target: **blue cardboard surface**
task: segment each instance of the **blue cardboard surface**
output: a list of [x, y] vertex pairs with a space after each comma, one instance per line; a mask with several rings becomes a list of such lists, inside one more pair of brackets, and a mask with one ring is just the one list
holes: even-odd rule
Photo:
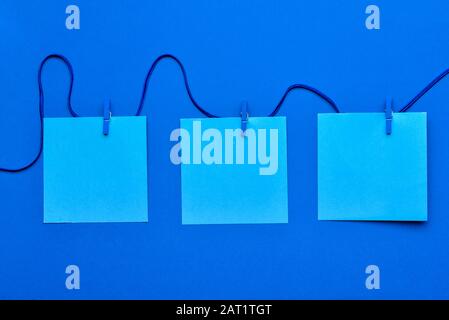
[[[148, 163], [149, 223], [43, 224], [43, 158], [31, 169], [19, 174], [0, 174], [0, 298], [36, 299], [449, 299], [449, 293], [449, 180], [448, 79], [441, 82], [414, 105], [411, 112], [428, 111], [428, 222], [420, 223], [318, 221], [317, 152], [317, 113], [331, 112], [330, 106], [312, 94], [299, 90], [290, 93], [279, 113], [288, 119], [288, 170], [289, 224], [182, 225], [181, 167], [171, 164], [169, 153], [173, 144], [169, 139], [170, 133], [179, 126], [179, 119], [202, 117], [187, 97], [179, 67], [171, 61], [164, 61], [156, 68], [151, 80], [142, 115], [148, 116]], [[49, 53], [62, 53], [70, 59], [75, 73], [72, 102], [76, 112], [84, 116], [102, 117], [104, 96], [111, 98], [113, 116], [136, 113], [146, 71], [157, 56], [168, 52], [176, 55], [184, 63], [194, 97], [208, 112], [225, 117], [239, 117], [241, 100], [248, 100], [250, 117], [266, 116], [274, 109], [288, 86], [294, 83], [304, 83], [316, 87], [334, 99], [343, 112], [383, 112], [386, 95], [393, 96], [396, 111], [449, 65], [448, 17], [449, 0], [407, 1], [376, 0], [372, 1], [291, 0], [273, 1], [232, 0], [224, 1], [120, 1], [116, 0], [38, 1], [1, 0], [0, 5], [0, 166], [15, 167], [28, 163], [37, 153], [39, 141], [37, 70], [40, 61]], [[67, 69], [58, 61], [49, 61], [43, 73], [46, 117], [70, 117], [65, 107], [69, 83]], [[373, 263], [381, 268], [380, 290], [367, 290], [365, 268]], [[81, 17], [79, 30], [66, 30], [66, 7], [70, 4], [79, 5]], [[67, 265], [80, 266], [81, 290], [66, 290]], [[368, 30], [365, 25], [367, 5], [380, 7], [380, 30]]]

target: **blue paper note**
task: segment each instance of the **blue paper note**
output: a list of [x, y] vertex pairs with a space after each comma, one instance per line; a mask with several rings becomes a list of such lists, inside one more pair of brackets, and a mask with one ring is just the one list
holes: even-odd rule
[[249, 118], [246, 136], [242, 136], [240, 131], [241, 123], [240, 118], [196, 119], [181, 119], [181, 125], [184, 135], [181, 140], [182, 160], [181, 168], [182, 184], [182, 224], [250, 224], [273, 223], [288, 223], [287, 153], [286, 136], [286, 117], [260, 118]]
[[112, 222], [148, 222], [147, 165], [147, 142], [146, 117], [112, 117], [110, 123], [110, 131], [108, 136], [103, 135], [103, 118], [44, 118], [44, 223]]
[[318, 114], [318, 219], [323, 220], [373, 220], [396, 221], [427, 221], [427, 120], [426, 113], [394, 113], [392, 123], [392, 135], [386, 135], [385, 113], [362, 113]]

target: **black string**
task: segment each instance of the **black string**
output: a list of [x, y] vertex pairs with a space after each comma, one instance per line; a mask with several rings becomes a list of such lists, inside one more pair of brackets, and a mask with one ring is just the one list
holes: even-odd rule
[[422, 97], [439, 82], [449, 74], [449, 68], [442, 73], [434, 79], [422, 90], [408, 103], [398, 112], [405, 112], [407, 111]]
[[218, 116], [210, 113], [200, 106], [193, 96], [190, 87], [186, 71], [181, 61], [176, 57], [170, 54], [163, 54], [156, 59], [152, 64], [147, 74], [145, 79], [141, 97], [137, 111], [134, 115], [138, 116], [141, 114], [144, 104], [149, 81], [154, 71], [157, 66], [161, 61], [166, 59], [170, 59], [176, 62], [180, 68], [182, 73], [185, 87], [190, 100], [197, 110], [198, 109], [204, 116], [211, 118], [218, 118]]
[[302, 89], [313, 93], [321, 98], [327, 102], [333, 109], [336, 113], [340, 113], [340, 111], [335, 102], [330, 98], [319, 90], [307, 85], [301, 84], [294, 84], [287, 88], [287, 89], [279, 102], [276, 107], [269, 115], [269, 117], [273, 117], [273, 116], [277, 115], [282, 106], [285, 101], [285, 100], [291, 91], [296, 90]]
[[56, 54], [52, 54], [44, 58], [40, 64], [38, 74], [39, 100], [39, 108], [40, 130], [40, 136], [39, 149], [37, 154], [32, 161], [25, 165], [21, 167], [17, 168], [0, 168], [0, 172], [5, 172], [16, 173], [27, 170], [31, 167], [37, 162], [41, 155], [43, 150], [43, 129], [44, 107], [44, 93], [42, 83], [42, 74], [43, 68], [48, 60], [53, 59], [61, 60], [65, 64], [69, 71], [70, 77], [70, 81], [69, 92], [67, 98], [67, 106], [69, 111], [73, 117], [78, 117], [78, 115], [73, 109], [71, 104], [71, 100], [74, 78], [73, 68], [67, 58], [61, 55]]
[[[74, 111], [71, 102], [74, 80], [74, 74], [72, 65], [67, 58], [62, 55], [56, 54], [50, 54], [42, 60], [39, 67], [38, 74], [39, 104], [40, 132], [40, 136], [39, 149], [37, 154], [32, 161], [24, 166], [17, 168], [0, 168], [0, 172], [7, 172], [16, 173], [26, 170], [31, 167], [37, 162], [41, 155], [43, 150], [43, 129], [44, 107], [44, 94], [42, 82], [42, 71], [48, 60], [54, 59], [61, 60], [66, 66], [69, 71], [70, 79], [69, 90], [67, 98], [67, 107], [72, 117], [79, 117], [79, 114]], [[182, 73], [185, 87], [190, 100], [195, 107], [205, 116], [211, 118], [216, 118], [220, 117], [205, 110], [196, 100], [193, 96], [188, 80], [187, 74], [185, 68], [180, 60], [176, 57], [170, 54], [165, 54], [158, 57], [152, 64], [147, 74], [145, 79], [141, 97], [137, 110], [135, 114], [137, 116], [141, 114], [144, 104], [149, 82], [152, 75], [160, 61], [170, 59], [176, 62], [180, 68]], [[301, 89], [313, 93], [328, 103], [335, 112], [339, 113], [340, 111], [335, 102], [322, 92], [317, 89], [307, 85], [301, 84], [295, 84], [288, 87], [273, 111], [267, 116], [272, 117], [277, 115], [284, 103], [287, 97], [292, 91]], [[439, 82], [449, 74], [449, 69], [447, 69], [433, 80], [398, 112], [406, 112], [421, 98]]]
[[[44, 94], [42, 82], [42, 71], [48, 60], [54, 59], [61, 60], [65, 65], [69, 71], [70, 79], [69, 90], [67, 98], [67, 107], [72, 117], [79, 117], [80, 115], [74, 111], [71, 102], [74, 80], [74, 74], [72, 65], [67, 58], [59, 54], [50, 54], [41, 61], [38, 72], [39, 106], [40, 130], [40, 140], [38, 153], [32, 161], [23, 167], [13, 169], [7, 168], [0, 168], [0, 172], [8, 172], [15, 173], [24, 171], [31, 167], [37, 162], [41, 155], [43, 150], [43, 130], [44, 108]], [[163, 54], [156, 59], [152, 64], [146, 76], [140, 101], [135, 115], [138, 116], [142, 113], [149, 82], [159, 62], [166, 59], [170, 59], [176, 62], [180, 68], [182, 73], [185, 87], [190, 100], [195, 107], [205, 116], [211, 118], [216, 118], [220, 117], [205, 110], [194, 98], [190, 88], [186, 71], [181, 61], [176, 57], [170, 54]], [[297, 89], [301, 89], [309, 91], [318, 96], [330, 104], [334, 111], [338, 113], [340, 112], [335, 102], [319, 90], [307, 85], [300, 84], [296, 84], [287, 88], [287, 89], [275, 108], [268, 116], [271, 117], [275, 116], [281, 108], [290, 92]]]
[[[189, 98], [192, 103], [196, 108], [200, 112], [207, 117], [212, 118], [219, 118], [219, 116], [213, 114], [205, 110], [196, 100], [193, 96], [188, 80], [186, 70], [184, 66], [180, 60], [176, 57], [170, 54], [163, 54], [156, 59], [152, 64], [146, 76], [139, 105], [137, 111], [135, 115], [138, 116], [141, 114], [144, 104], [149, 81], [155, 69], [159, 63], [163, 60], [167, 59], [175, 61], [181, 70], [184, 82], [185, 87]], [[340, 112], [335, 102], [319, 90], [307, 85], [299, 84], [294, 84], [289, 87], [284, 94], [274, 110], [267, 116], [271, 117], [274, 116], [278, 113], [285, 101], [285, 100], [290, 92], [297, 89], [303, 89], [311, 92], [318, 96], [324, 100], [331, 105], [335, 112], [339, 113]]]

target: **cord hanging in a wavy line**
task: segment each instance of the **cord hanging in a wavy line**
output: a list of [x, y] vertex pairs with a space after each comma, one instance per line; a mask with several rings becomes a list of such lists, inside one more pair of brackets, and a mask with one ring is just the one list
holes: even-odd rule
[[338, 107], [334, 101], [326, 95], [317, 89], [307, 85], [301, 84], [294, 84], [287, 88], [287, 89], [279, 102], [276, 107], [269, 115], [269, 117], [273, 117], [274, 116], [278, 113], [290, 92], [294, 90], [298, 90], [300, 89], [308, 91], [313, 93], [321, 98], [329, 104], [336, 113], [340, 113], [340, 111]]
[[[204, 115], [210, 118], [218, 118], [219, 116], [213, 114], [205, 110], [196, 100], [193, 96], [189, 83], [187, 73], [185, 67], [179, 59], [173, 55], [169, 54], [163, 54], [156, 59], [152, 64], [147, 74], [145, 79], [141, 97], [137, 111], [135, 115], [137, 116], [141, 114], [144, 104], [146, 95], [148, 88], [148, 84], [158, 64], [163, 60], [168, 59], [172, 60], [177, 63], [181, 71], [183, 77], [184, 83], [188, 96], [190, 100], [197, 110], [201, 112]], [[273, 111], [267, 116], [271, 117], [274, 116], [278, 113], [285, 101], [285, 100], [290, 92], [297, 89], [301, 89], [309, 91], [313, 93], [321, 98], [331, 105], [334, 111], [338, 113], [340, 112], [335, 102], [319, 90], [307, 85], [299, 84], [294, 84], [289, 87], [284, 94]]]
[[439, 82], [449, 74], [449, 69], [446, 69], [446, 70], [434, 79], [422, 90], [408, 103], [398, 112], [405, 112], [407, 111], [422, 97], [430, 90]]
[[43, 150], [43, 129], [44, 107], [44, 93], [42, 83], [42, 74], [43, 68], [48, 60], [52, 59], [56, 59], [61, 60], [65, 64], [69, 71], [70, 75], [70, 84], [69, 91], [67, 99], [67, 106], [69, 111], [73, 117], [78, 117], [78, 115], [73, 109], [71, 104], [71, 100], [74, 78], [73, 68], [67, 58], [61, 55], [57, 54], [52, 54], [44, 58], [40, 64], [38, 74], [39, 100], [39, 107], [40, 131], [39, 148], [37, 154], [32, 161], [25, 165], [21, 167], [17, 168], [0, 168], [0, 172], [5, 172], [16, 173], [24, 171], [30, 168], [37, 162], [41, 155]]
[[210, 118], [218, 118], [218, 116], [210, 113], [200, 106], [193, 96], [190, 87], [186, 71], [181, 61], [176, 57], [170, 54], [163, 54], [158, 57], [152, 64], [147, 74], [145, 79], [141, 97], [137, 111], [134, 115], [138, 116], [141, 114], [144, 104], [149, 81], [154, 71], [157, 66], [161, 61], [166, 59], [170, 59], [176, 62], [180, 68], [182, 73], [185, 87], [190, 100], [195, 107], [197, 109], [204, 115]]
[[[50, 54], [41, 61], [38, 72], [39, 106], [40, 134], [38, 154], [33, 159], [33, 160], [24, 166], [17, 168], [0, 168], [0, 172], [6, 172], [15, 173], [24, 171], [33, 166], [39, 159], [43, 151], [43, 130], [44, 108], [44, 93], [42, 81], [42, 75], [43, 69], [47, 62], [52, 59], [61, 60], [65, 65], [69, 71], [70, 78], [69, 91], [67, 97], [67, 107], [72, 117], [81, 117], [78, 113], [74, 111], [71, 103], [74, 81], [74, 73], [72, 65], [65, 56], [58, 54]], [[152, 64], [147, 74], [145, 79], [140, 101], [135, 115], [139, 116], [142, 112], [150, 79], [158, 64], [165, 59], [170, 59], [176, 62], [180, 68], [182, 73], [185, 87], [190, 100], [197, 110], [207, 117], [212, 118], [220, 117], [207, 111], [197, 102], [192, 93], [185, 68], [181, 61], [176, 57], [170, 54], [162, 54]], [[300, 84], [296, 84], [287, 88], [287, 89], [275, 108], [268, 116], [273, 117], [278, 113], [290, 92], [297, 89], [301, 89], [309, 91], [320, 97], [328, 103], [336, 113], [340, 112], [335, 102], [319, 90], [307, 85]]]

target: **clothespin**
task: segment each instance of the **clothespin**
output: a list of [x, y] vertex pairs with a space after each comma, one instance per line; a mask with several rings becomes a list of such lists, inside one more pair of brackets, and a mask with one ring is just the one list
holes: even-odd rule
[[392, 131], [393, 110], [393, 104], [391, 96], [386, 98], [385, 110], [386, 128], [386, 133], [387, 135], [391, 135]]
[[110, 99], [106, 98], [104, 101], [103, 106], [104, 110], [103, 129], [103, 133], [105, 136], [109, 135], [110, 124], [111, 116], [112, 116], [111, 109], [111, 103]]
[[247, 101], [243, 101], [241, 105], [241, 128], [243, 135], [244, 135], [247, 128], [247, 123], [249, 118], [248, 107], [248, 103]]

